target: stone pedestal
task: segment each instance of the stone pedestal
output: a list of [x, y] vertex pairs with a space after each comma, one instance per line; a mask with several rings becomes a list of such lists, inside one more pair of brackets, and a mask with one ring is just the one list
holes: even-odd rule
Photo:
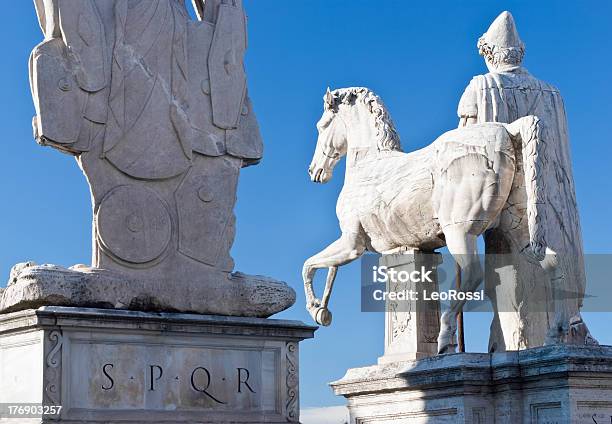
[[378, 365], [370, 367], [350, 369], [342, 379], [331, 384], [336, 394], [347, 398], [352, 424], [380, 424], [385, 423], [420, 424], [459, 423], [482, 424], [577, 424], [610, 423], [612, 419], [612, 346], [587, 347], [556, 345], [497, 354], [463, 353], [437, 356], [420, 360]]
[[440, 308], [439, 302], [423, 300], [423, 291], [430, 293], [438, 291], [437, 267], [442, 261], [440, 253], [427, 253], [417, 250], [407, 250], [405, 251], [381, 256], [379, 264], [397, 272], [402, 272], [406, 275], [416, 271], [431, 270], [430, 276], [432, 281], [414, 282], [403, 282], [390, 278], [387, 284], [387, 291], [398, 293], [402, 291], [411, 292], [417, 295], [414, 300], [388, 300], [386, 305], [385, 328], [385, 346], [384, 355], [378, 359], [379, 364], [418, 359], [437, 354], [437, 338], [439, 331]]
[[33, 423], [49, 422], [70, 423], [266, 423], [299, 422], [298, 342], [313, 337], [314, 327], [295, 321], [183, 314], [131, 312], [127, 311], [61, 307], [43, 307], [36, 310], [26, 310], [0, 316], [0, 404], [23, 404], [62, 405], [61, 413], [56, 416], [33, 417], [28, 420], [3, 417], [0, 422]]

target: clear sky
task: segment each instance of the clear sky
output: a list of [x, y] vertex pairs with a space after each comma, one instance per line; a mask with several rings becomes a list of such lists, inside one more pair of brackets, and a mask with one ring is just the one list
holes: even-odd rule
[[[237, 210], [238, 228], [233, 254], [240, 271], [267, 275], [287, 281], [298, 291], [298, 304], [278, 317], [311, 321], [305, 310], [300, 272], [303, 261], [339, 235], [334, 205], [342, 184], [342, 172], [336, 172], [333, 180], [325, 186], [311, 184], [306, 172], [316, 140], [315, 122], [320, 118], [325, 87], [368, 86], [382, 97], [397, 125], [405, 151], [428, 145], [441, 133], [456, 126], [456, 104], [470, 77], [486, 71], [475, 42], [501, 10], [511, 10], [526, 48], [525, 66], [535, 75], [559, 87], [565, 99], [569, 120], [575, 176], [586, 253], [611, 253], [609, 216], [612, 209], [612, 144], [610, 138], [612, 118], [610, 71], [612, 64], [612, 2], [518, 1], [474, 1], [422, 2], [375, 0], [245, 0], [249, 18], [250, 43], [247, 61], [250, 91], [266, 145], [265, 159], [259, 166], [248, 168], [241, 175]], [[0, 108], [4, 139], [0, 165], [1, 230], [0, 271], [7, 279], [11, 265], [27, 260], [69, 266], [90, 261], [91, 206], [87, 185], [73, 158], [37, 145], [32, 139], [31, 122], [33, 112], [27, 76], [27, 58], [33, 46], [42, 40], [31, 1], [21, 0], [5, 4], [0, 35], [4, 41], [3, 62], [0, 72], [4, 93]], [[326, 383], [341, 378], [347, 368], [374, 364], [383, 349], [383, 314], [360, 312], [358, 262], [340, 269], [331, 306], [334, 313], [334, 326], [318, 330], [316, 338], [301, 344], [301, 397], [303, 406], [322, 406], [345, 403], [332, 394]], [[485, 351], [490, 316], [472, 312], [466, 319], [468, 351]], [[601, 343], [612, 344], [609, 324], [612, 314], [586, 314], [590, 327]]]

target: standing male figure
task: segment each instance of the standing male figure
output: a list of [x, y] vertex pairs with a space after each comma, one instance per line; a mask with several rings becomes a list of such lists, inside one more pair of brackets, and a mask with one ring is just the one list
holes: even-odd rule
[[[485, 289], [495, 308], [489, 343], [489, 351], [517, 350], [557, 342], [585, 344], [595, 343], [579, 314], [585, 287], [584, 260], [580, 225], [576, 202], [565, 111], [562, 97], [556, 88], [534, 77], [522, 66], [525, 48], [518, 34], [512, 15], [505, 11], [498, 16], [487, 31], [478, 41], [479, 54], [483, 56], [489, 73], [474, 77], [465, 90], [458, 107], [459, 127], [484, 122], [498, 122], [509, 123], [528, 115], [536, 115], [542, 122], [542, 144], [537, 149], [543, 160], [540, 172], [543, 176], [546, 201], [536, 208], [545, 229], [546, 244], [553, 249], [562, 263], [565, 277], [562, 288], [549, 280], [539, 265], [530, 263], [521, 252], [525, 247], [517, 243], [517, 235], [529, 232], [525, 217], [526, 193], [522, 162], [516, 164], [518, 170], [508, 204], [501, 214], [498, 226], [486, 232]], [[562, 313], [553, 313], [555, 300], [558, 308]]]

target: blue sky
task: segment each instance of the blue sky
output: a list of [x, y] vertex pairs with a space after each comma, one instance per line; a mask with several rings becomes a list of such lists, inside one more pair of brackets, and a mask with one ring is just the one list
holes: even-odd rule
[[[241, 176], [237, 209], [238, 229], [233, 255], [240, 271], [268, 275], [287, 281], [298, 291], [298, 304], [278, 317], [311, 321], [305, 311], [300, 273], [303, 261], [339, 235], [334, 205], [343, 182], [339, 171], [327, 186], [311, 184], [306, 173], [316, 139], [315, 123], [320, 116], [325, 87], [369, 86], [384, 99], [397, 125], [405, 151], [428, 145], [441, 133], [456, 126], [456, 103], [472, 76], [486, 71], [476, 49], [476, 40], [503, 9], [513, 12], [526, 47], [525, 66], [535, 75], [558, 86], [564, 96], [569, 119], [575, 175], [586, 253], [610, 253], [610, 226], [612, 165], [610, 82], [612, 27], [608, 22], [612, 12], [611, 2], [515, 1], [464, 1], [432, 2], [337, 0], [245, 0], [249, 18], [250, 43], [247, 60], [250, 90], [266, 145], [265, 159], [259, 166], [246, 169]], [[66, 265], [90, 262], [91, 208], [87, 185], [73, 158], [36, 145], [31, 134], [32, 107], [27, 76], [27, 60], [31, 49], [42, 39], [31, 2], [20, 0], [5, 6], [0, 34], [5, 43], [0, 77], [4, 84], [4, 99], [0, 105], [4, 137], [0, 166], [1, 229], [0, 270], [7, 280], [11, 265], [25, 260]], [[316, 338], [301, 345], [301, 395], [303, 407], [343, 404], [345, 400], [334, 397], [326, 383], [341, 378], [347, 368], [375, 363], [383, 348], [383, 314], [360, 312], [358, 262], [340, 269], [332, 302], [334, 326], [318, 330]], [[486, 350], [489, 315], [473, 313], [466, 316], [467, 350]], [[612, 344], [608, 323], [612, 314], [586, 314], [594, 334], [601, 342]]]

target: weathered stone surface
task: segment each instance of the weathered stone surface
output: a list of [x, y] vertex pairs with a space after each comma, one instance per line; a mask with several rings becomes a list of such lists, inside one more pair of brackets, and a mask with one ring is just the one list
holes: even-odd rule
[[568, 423], [583, 424], [609, 421], [612, 414], [612, 346], [587, 346], [556, 345], [513, 352], [487, 354], [481, 353], [465, 353], [439, 356], [413, 361], [350, 369], [341, 380], [331, 383], [334, 392], [347, 398], [352, 423], [401, 422], [420, 423], [521, 424]]
[[[527, 183], [531, 178], [521, 159], [516, 163], [517, 173], [507, 205], [500, 213], [498, 225], [485, 235], [485, 289], [494, 306], [494, 315], [489, 344], [489, 351], [515, 350], [560, 341], [579, 344], [595, 343], [579, 313], [586, 285], [582, 237], [574, 184], [567, 121], [563, 98], [556, 87], [531, 75], [522, 65], [525, 47], [519, 36], [513, 17], [509, 12], [503, 12], [495, 20], [487, 31], [478, 41], [478, 49], [490, 73], [475, 76], [466, 88], [458, 105], [460, 126], [489, 122], [509, 123], [528, 115], [536, 115], [542, 122], [542, 138], [546, 145], [531, 152], [528, 157], [538, 154], [537, 189], [542, 192], [541, 200], [533, 208], [529, 207], [528, 195], [534, 189]], [[537, 265], [527, 260], [522, 253], [525, 246], [522, 242], [523, 235], [532, 232], [524, 210], [540, 222], [540, 230], [549, 248], [556, 252], [559, 266], [566, 278], [554, 281]], [[550, 294], [555, 290], [573, 294], [563, 299], [555, 299]]]
[[[486, 122], [463, 127], [444, 133], [429, 145], [415, 152], [405, 153], [401, 151], [399, 136], [388, 111], [379, 97], [366, 87], [352, 87], [326, 92], [323, 113], [317, 125], [319, 136], [309, 171], [312, 182], [325, 183], [331, 179], [335, 165], [346, 155], [347, 161], [344, 185], [336, 206], [342, 236], [317, 254], [306, 260], [303, 269], [307, 308], [316, 322], [328, 326], [331, 322], [331, 314], [327, 308], [337, 268], [361, 256], [365, 250], [383, 253], [403, 248], [432, 251], [445, 245], [462, 271], [460, 291], [473, 293], [482, 281], [483, 273], [478, 257], [477, 238], [498, 225], [500, 213], [511, 205], [513, 182], [522, 177], [526, 185], [525, 206], [521, 213], [528, 226], [528, 231], [515, 234], [526, 260], [541, 268], [560, 285], [565, 277], [556, 252], [547, 244], [545, 218], [536, 213], [537, 205], [546, 200], [546, 191], [540, 172], [546, 162], [542, 153], [547, 147], [541, 136], [542, 122], [535, 116], [526, 116], [508, 124]], [[441, 314], [438, 353], [447, 353], [455, 350], [456, 317], [465, 304], [465, 299], [451, 299], [450, 309]], [[320, 300], [314, 294], [312, 283], [316, 269], [329, 269], [324, 295]], [[561, 308], [555, 311], [561, 323], [565, 311]], [[562, 341], [563, 334], [555, 334], [551, 341]], [[523, 174], [519, 173], [516, 163], [522, 163]]]
[[[385, 326], [385, 344], [384, 355], [377, 360], [379, 364], [419, 359], [437, 354], [437, 338], [439, 331], [440, 305], [438, 301], [427, 301], [420, 298], [414, 301], [386, 301]], [[385, 266], [398, 272], [412, 272], [423, 267], [432, 270], [432, 283], [394, 281], [391, 277], [387, 283], [387, 290], [391, 292], [399, 292], [403, 290], [427, 290], [431, 292], [439, 291], [437, 269], [442, 259], [440, 254], [425, 253], [417, 250], [409, 250], [381, 256], [379, 266]]]
[[15, 267], [11, 273], [11, 278], [4, 292], [0, 292], [0, 310], [6, 312], [48, 305], [112, 308], [151, 311], [169, 311], [241, 316], [266, 317], [290, 307], [295, 301], [295, 291], [285, 283], [261, 276], [249, 276], [239, 273], [216, 273], [216, 280], [198, 280], [169, 285], [165, 280], [142, 280], [134, 278], [127, 278], [123, 274], [111, 271], [81, 266], [68, 269], [51, 265], [37, 266], [30, 262]]
[[132, 263], [137, 264], [150, 262], [160, 257], [167, 248], [171, 238], [171, 217], [164, 202], [157, 196], [155, 192], [147, 189], [140, 189], [133, 186], [126, 185], [116, 187], [108, 193], [101, 202], [96, 213], [96, 231], [99, 235], [99, 244], [110, 254], [122, 260]]
[[238, 274], [228, 277], [235, 266], [230, 254], [235, 235], [234, 210], [240, 168], [259, 162], [263, 151], [261, 135], [248, 94], [244, 60], [246, 49], [246, 16], [241, 0], [229, 2], [221, 0], [194, 1], [199, 20], [192, 20], [182, 0], [35, 0], [37, 14], [45, 39], [33, 50], [30, 61], [30, 78], [36, 113], [33, 122], [36, 141], [74, 155], [90, 186], [94, 213], [92, 267], [102, 269], [79, 273], [51, 268], [31, 270], [4, 293], [0, 312], [40, 304], [89, 305], [150, 310], [190, 311], [235, 315], [266, 316], [291, 306], [294, 291], [268, 278]]
[[[299, 422], [299, 341], [312, 337], [315, 328], [296, 321], [236, 317], [55, 307], [44, 307], [36, 310], [26, 310], [0, 316], [0, 404], [20, 402], [63, 406], [59, 416], [47, 416], [42, 422], [81, 424], [88, 423], [240, 423], [274, 423]], [[4, 420], [0, 418], [0, 422], [41, 423], [41, 417], [29, 420]]]

